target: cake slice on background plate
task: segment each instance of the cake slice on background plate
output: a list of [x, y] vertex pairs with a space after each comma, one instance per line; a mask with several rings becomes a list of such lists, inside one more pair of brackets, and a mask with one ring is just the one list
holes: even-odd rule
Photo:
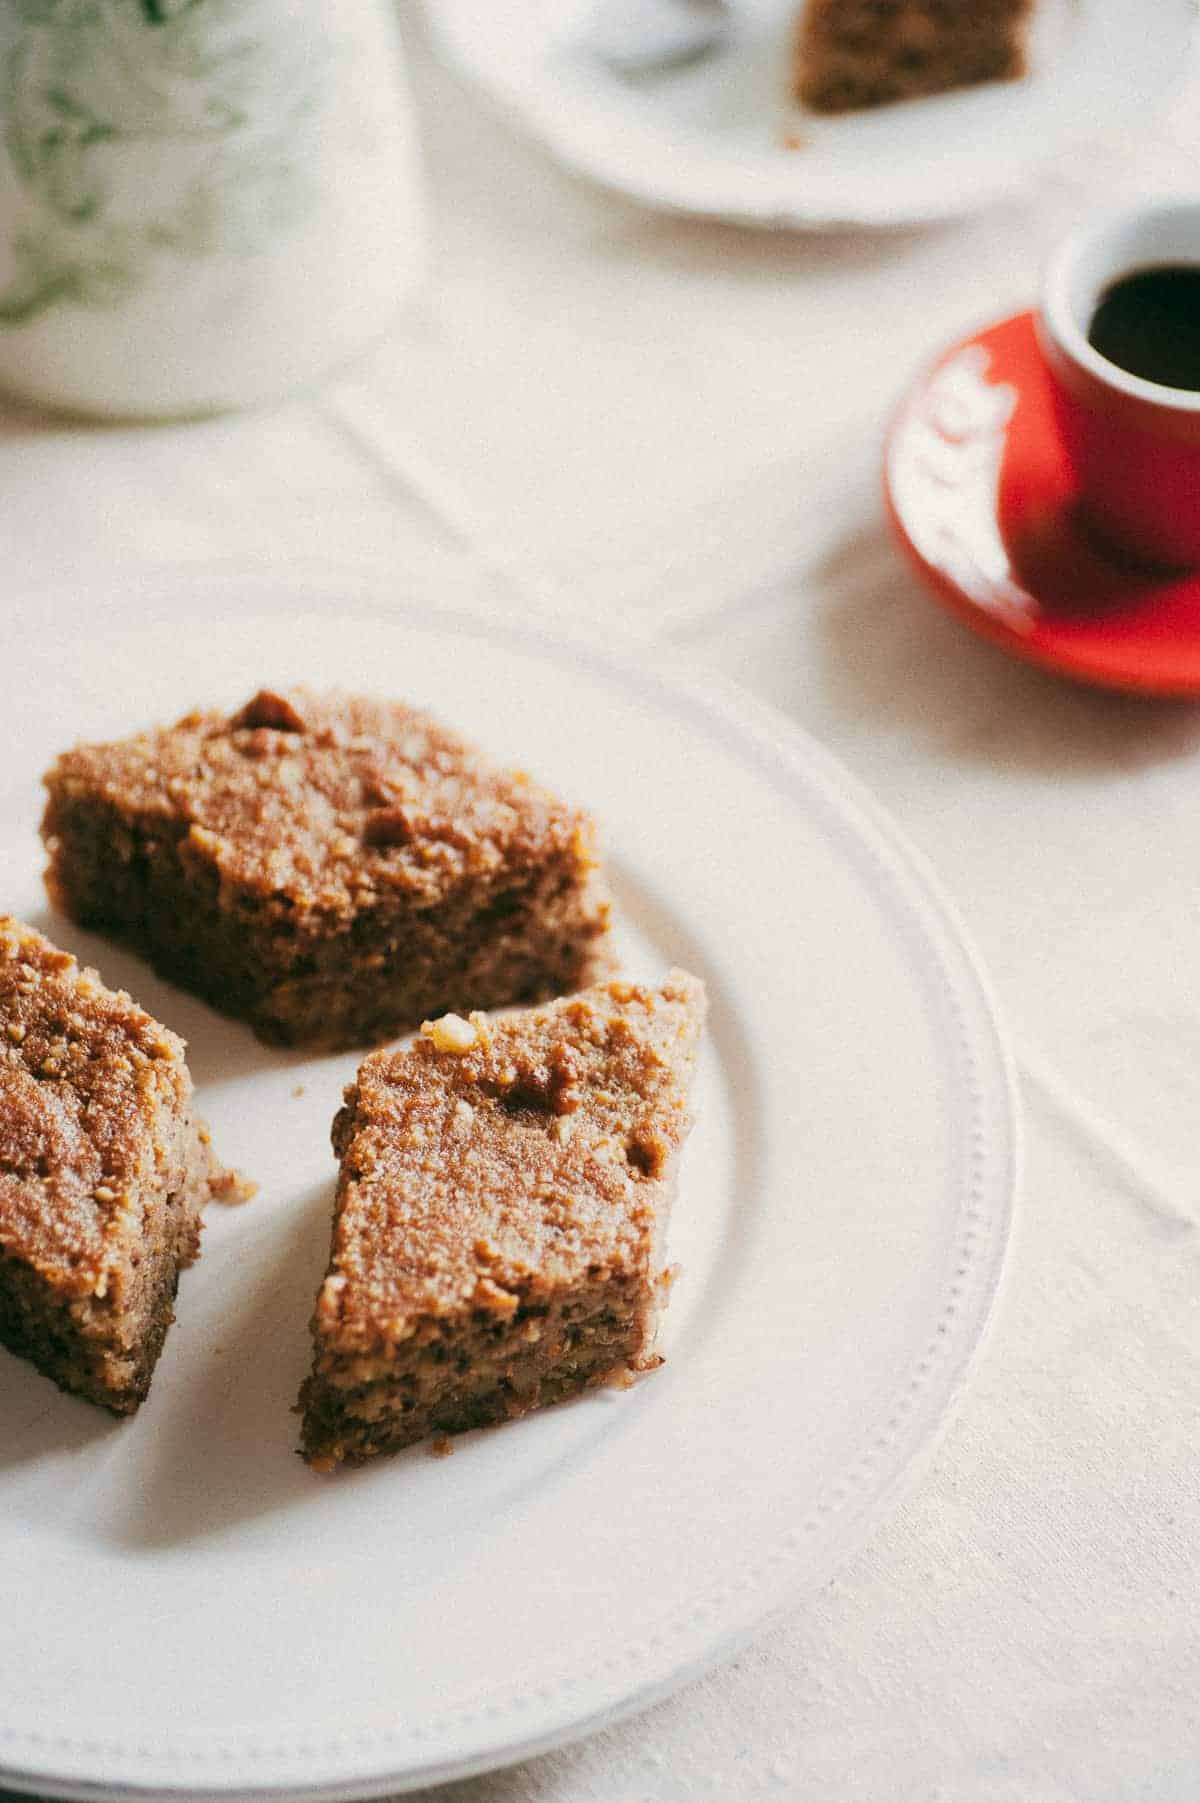
[[656, 1323], [668, 1286], [663, 1247], [682, 1149], [692, 1124], [688, 1103], [706, 1002], [700, 981], [675, 970], [657, 987], [610, 981], [541, 1008], [492, 1017], [451, 1015], [427, 1024], [410, 1048], [376, 1053], [363, 1063], [333, 1128], [340, 1166], [330, 1262], [313, 1314], [314, 1365], [300, 1398], [303, 1454], [319, 1470], [397, 1450], [429, 1435], [455, 1433], [513, 1416], [654, 1367]]
[[123, 993], [106, 989], [95, 973], [10, 916], [0, 916], [0, 1343], [70, 1391], [122, 1415], [134, 1412], [146, 1395], [170, 1323], [180, 1272], [198, 1256], [202, 1208], [209, 1199], [242, 1200], [249, 1188], [218, 1165], [194, 1108], [183, 1043]]
[[831, 113], [869, 107], [991, 81], [1016, 79], [1026, 72], [1028, 28], [1035, 0], [807, 0], [797, 26], [793, 87], [796, 100], [813, 111]]

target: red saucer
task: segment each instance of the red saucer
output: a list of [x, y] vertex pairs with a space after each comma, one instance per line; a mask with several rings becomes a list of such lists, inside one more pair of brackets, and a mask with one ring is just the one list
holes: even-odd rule
[[1088, 538], [1077, 517], [1075, 488], [1052, 419], [1048, 382], [1034, 335], [1033, 313], [1025, 312], [962, 340], [923, 371], [900, 405], [887, 435], [884, 492], [900, 542], [946, 606], [979, 633], [1024, 658], [1082, 682], [1162, 696], [1200, 696], [1200, 572], [1166, 577], [1126, 564]]

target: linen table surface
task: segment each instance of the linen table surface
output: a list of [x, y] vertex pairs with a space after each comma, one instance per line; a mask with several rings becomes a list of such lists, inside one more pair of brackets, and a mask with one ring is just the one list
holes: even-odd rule
[[1084, 692], [1010, 661], [934, 608], [890, 542], [879, 497], [880, 436], [888, 411], [911, 372], [950, 337], [1033, 302], [1042, 257], [1065, 230], [1111, 201], [1193, 190], [1200, 151], [1200, 80], [1134, 140], [1103, 141], [1051, 168], [1034, 192], [965, 222], [917, 232], [774, 235], [656, 216], [577, 182], [507, 127], [433, 58], [417, 16], [404, 15], [431, 190], [432, 274], [385, 342], [319, 393], [267, 412], [174, 428], [89, 428], [0, 407], [0, 555], [8, 591], [55, 589], [65, 632], [80, 626], [74, 583], [198, 560], [366, 559], [390, 568], [398, 592], [603, 623], [739, 680], [823, 740], [888, 806], [954, 895], [994, 979], [1018, 1056], [1026, 1139], [1022, 1208], [999, 1315], [963, 1404], [905, 1505], [823, 1593], [779, 1619], [736, 1658], [649, 1712], [569, 1749], [438, 1792], [449, 1803], [649, 1803], [776, 1798], [835, 1803], [1193, 1803], [1200, 1781], [1200, 709]]

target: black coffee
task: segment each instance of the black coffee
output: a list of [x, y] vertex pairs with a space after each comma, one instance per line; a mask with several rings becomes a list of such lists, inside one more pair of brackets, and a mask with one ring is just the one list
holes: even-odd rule
[[1101, 297], [1089, 327], [1088, 340], [1099, 353], [1125, 371], [1152, 382], [1175, 388], [1200, 391], [1200, 266], [1162, 265], [1137, 270], [1111, 284]]

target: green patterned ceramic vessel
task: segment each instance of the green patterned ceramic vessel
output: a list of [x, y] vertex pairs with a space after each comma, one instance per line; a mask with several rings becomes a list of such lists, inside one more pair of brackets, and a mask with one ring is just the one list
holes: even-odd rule
[[84, 412], [149, 416], [205, 412], [261, 402], [305, 384], [379, 333], [420, 268], [421, 236], [418, 179], [392, 16], [386, 0], [0, 0], [0, 385], [25, 398]]

